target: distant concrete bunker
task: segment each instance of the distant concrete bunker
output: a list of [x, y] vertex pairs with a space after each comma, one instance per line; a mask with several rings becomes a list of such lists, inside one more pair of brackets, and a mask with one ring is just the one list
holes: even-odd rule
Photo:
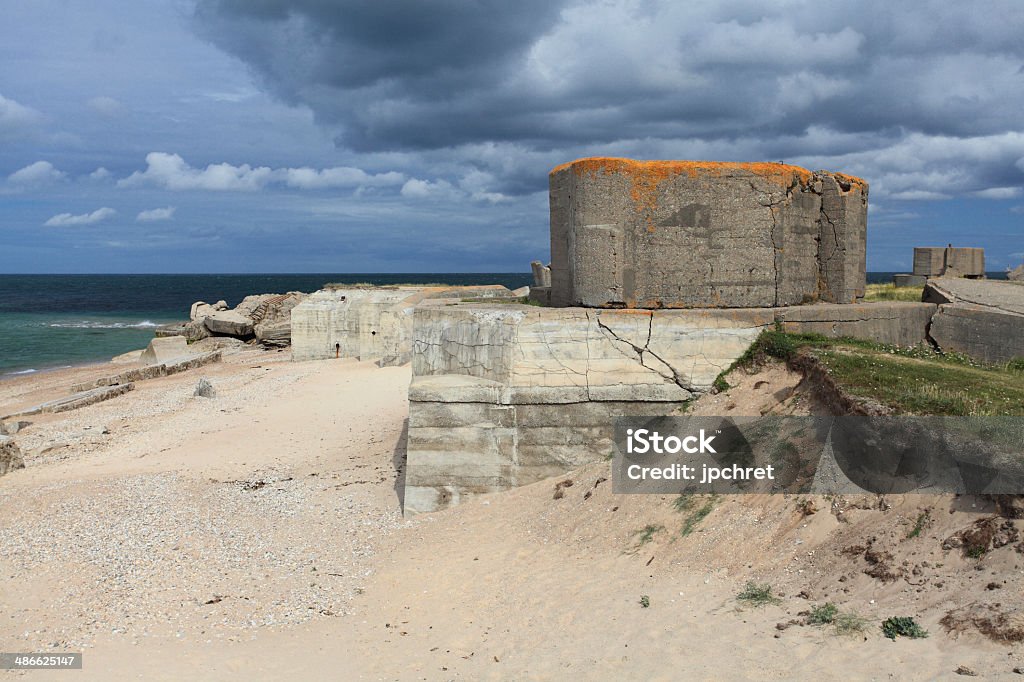
[[587, 158], [559, 166], [550, 173], [551, 283], [546, 302], [555, 307], [573, 306], [626, 308], [775, 307], [814, 302], [854, 303], [864, 295], [868, 186], [863, 180], [839, 173], [817, 172], [779, 163], [730, 163]]

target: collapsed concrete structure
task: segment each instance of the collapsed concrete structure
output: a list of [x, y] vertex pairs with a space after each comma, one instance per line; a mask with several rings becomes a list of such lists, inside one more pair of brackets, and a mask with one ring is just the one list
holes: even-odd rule
[[821, 301], [850, 304], [863, 296], [865, 285], [865, 248], [868, 186], [863, 180], [838, 173], [813, 172], [795, 166], [773, 163], [721, 163], [588, 158], [557, 167], [550, 173], [551, 269], [550, 305], [558, 307], [574, 306], [635, 308], [774, 307]]
[[413, 309], [423, 300], [445, 300], [451, 303], [467, 299], [514, 299], [516, 294], [503, 286], [362, 286], [328, 285], [325, 289], [315, 292], [291, 311], [291, 328], [292, 359], [296, 361], [335, 358], [351, 358], [377, 361], [382, 367], [410, 362], [412, 352]]
[[924, 293], [924, 300], [939, 305], [936, 314], [931, 317], [929, 330], [930, 340], [943, 350], [962, 353], [989, 364], [1005, 363], [1016, 358], [1024, 358], [1024, 282], [942, 278], [928, 280]]

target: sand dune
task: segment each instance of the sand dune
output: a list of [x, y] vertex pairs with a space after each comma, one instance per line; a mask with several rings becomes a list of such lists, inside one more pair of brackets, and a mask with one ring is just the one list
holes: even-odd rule
[[[409, 370], [351, 362], [289, 363], [286, 354], [243, 351], [201, 371], [143, 382], [131, 394], [69, 413], [40, 417], [19, 437], [28, 467], [0, 479], [0, 638], [6, 651], [85, 651], [83, 679], [808, 679], [951, 679], [960, 665], [997, 679], [1024, 665], [1020, 538], [973, 558], [958, 548], [943, 550], [943, 541], [994, 513], [981, 499], [934, 496], [824, 498], [751, 496], [695, 499], [681, 511], [674, 497], [612, 495], [607, 464], [596, 464], [556, 479], [478, 499], [441, 513], [402, 519], [399, 501]], [[811, 410], [793, 375], [775, 367], [694, 408], [718, 413]], [[28, 376], [0, 384], [0, 405], [8, 407], [55, 394], [101, 367]], [[866, 619], [864, 632], [838, 636], [831, 627], [804, 625], [809, 608], [828, 602]], [[913, 616], [931, 633], [927, 639], [884, 639], [877, 625], [887, 616]], [[771, 584], [779, 604], [746, 607], [735, 597], [748, 581]], [[191, 396], [199, 374], [208, 377], [219, 393], [213, 400]], [[68, 679], [68, 672], [34, 673], [32, 679]], [[688, 519], [706, 508], [708, 513], [683, 536]]]

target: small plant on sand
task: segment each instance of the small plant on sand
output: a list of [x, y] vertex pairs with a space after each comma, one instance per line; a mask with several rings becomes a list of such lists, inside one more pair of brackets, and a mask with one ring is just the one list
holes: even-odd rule
[[855, 613], [849, 613], [843, 612], [837, 614], [833, 622], [836, 634], [841, 635], [854, 635], [866, 632], [871, 622], [870, 620]]
[[907, 534], [906, 539], [911, 539], [919, 536], [922, 531], [927, 525], [930, 520], [930, 516], [928, 511], [923, 511], [918, 516], [914, 526]]
[[921, 627], [912, 617], [890, 617], [883, 622], [881, 627], [884, 635], [888, 638], [894, 640], [899, 636], [907, 637], [913, 639], [920, 638], [924, 638], [928, 636], [928, 632]]
[[649, 524], [633, 534], [637, 537], [636, 548], [640, 548], [652, 540], [654, 535], [664, 530], [664, 526], [662, 525]]
[[714, 508], [717, 500], [717, 496], [712, 496], [703, 506], [695, 511], [687, 517], [680, 532], [680, 536], [684, 537], [692, 533], [700, 522], [709, 515]]
[[648, 608], [650, 605], [650, 600], [648, 595], [642, 595], [639, 601], [642, 608]]
[[683, 492], [674, 500], [673, 505], [675, 511], [680, 512], [686, 511], [692, 508], [694, 504], [694, 497]]
[[974, 546], [969, 546], [966, 550], [967, 557], [975, 559], [980, 559], [987, 553], [988, 549], [986, 546], [978, 545], [972, 545]]
[[824, 625], [834, 623], [839, 613], [838, 608], [833, 604], [829, 602], [822, 605], [813, 607], [808, 615], [807, 622], [813, 625]]
[[778, 597], [772, 594], [772, 588], [770, 584], [759, 584], [751, 581], [746, 583], [744, 589], [737, 595], [736, 599], [741, 602], [747, 605], [760, 607], [770, 604], [779, 604], [781, 601]]
[[727, 391], [730, 387], [730, 385], [724, 377], [724, 373], [718, 375], [713, 382], [712, 387], [715, 392], [719, 393]]

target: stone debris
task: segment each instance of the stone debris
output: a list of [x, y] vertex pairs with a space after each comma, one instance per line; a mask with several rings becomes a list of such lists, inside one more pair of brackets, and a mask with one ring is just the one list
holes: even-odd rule
[[924, 292], [924, 300], [939, 304], [938, 310], [931, 320], [929, 331], [930, 337], [939, 348], [966, 354], [982, 362], [997, 364], [1024, 357], [1024, 284], [1004, 281], [941, 278], [929, 280]]
[[153, 365], [147, 365], [122, 372], [118, 374], [99, 378], [94, 380], [73, 385], [71, 389], [74, 392], [86, 391], [97, 387], [124, 384], [147, 380], [171, 375], [190, 370], [222, 360], [222, 351], [218, 350], [180, 358], [175, 361]]
[[6, 415], [4, 419], [16, 416], [24, 416], [43, 413], [58, 413], [77, 409], [122, 395], [134, 389], [134, 383], [100, 387], [78, 392], [63, 398], [46, 402], [11, 415]]
[[199, 379], [195, 389], [193, 395], [197, 397], [212, 398], [216, 398], [216, 391], [213, 385], [207, 378], [204, 377]]
[[20, 449], [12, 438], [6, 435], [0, 435], [0, 476], [4, 475], [13, 470], [24, 468], [24, 460]]
[[181, 336], [171, 336], [173, 337], [155, 338], [150, 341], [147, 347], [141, 354], [139, 358], [140, 362], [147, 365], [159, 364], [188, 355], [188, 346], [185, 338]]
[[14, 420], [16, 421], [0, 422], [0, 435], [9, 436], [14, 436], [31, 424], [27, 421]]

